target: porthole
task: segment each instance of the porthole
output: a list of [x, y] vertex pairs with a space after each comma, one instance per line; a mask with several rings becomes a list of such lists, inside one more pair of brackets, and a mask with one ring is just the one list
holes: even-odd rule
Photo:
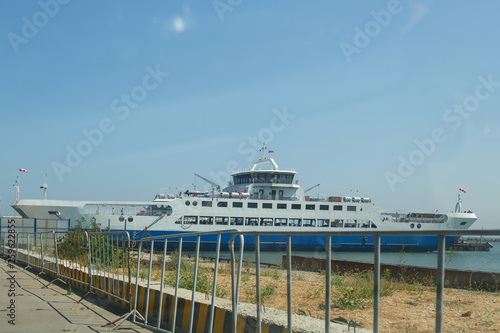
[[410, 229], [411, 227], [412, 229], [415, 227], [414, 223], [411, 223], [410, 225]]
[[197, 201], [193, 201], [193, 206], [197, 206], [198, 204], [198, 202]]
[[120, 222], [124, 222], [124, 220], [125, 220], [123, 216], [120, 216], [119, 219]]
[[131, 216], [128, 217], [128, 222], [133, 222], [133, 217]]
[[190, 205], [190, 201], [188, 200], [186, 200], [185, 205], [188, 206]]
[[419, 224], [421, 223], [417, 224], [417, 228], [420, 229], [421, 228], [421, 224]]

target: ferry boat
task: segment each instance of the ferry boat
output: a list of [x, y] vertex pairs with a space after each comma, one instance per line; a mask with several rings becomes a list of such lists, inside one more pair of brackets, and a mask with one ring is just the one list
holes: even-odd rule
[[[232, 174], [233, 181], [224, 189], [212, 181], [197, 175], [212, 185], [212, 192], [187, 191], [176, 194], [157, 194], [153, 201], [143, 202], [103, 201], [34, 200], [26, 199], [18, 200], [11, 206], [24, 218], [69, 220], [68, 227], [73, 227], [82, 216], [87, 222], [94, 218], [97, 223], [111, 231], [129, 231], [136, 240], [143, 237], [195, 232], [204, 232], [217, 230], [264, 231], [304, 231], [373, 230], [392, 231], [468, 229], [478, 217], [471, 211], [461, 212], [460, 193], [454, 212], [439, 213], [433, 212], [412, 212], [386, 211], [373, 204], [371, 198], [354, 196], [332, 196], [322, 199], [309, 197], [295, 179], [296, 171], [280, 169], [274, 159], [266, 156], [267, 147], [263, 144], [261, 157], [247, 170], [238, 170]], [[399, 251], [416, 252], [437, 250], [437, 236], [381, 236], [381, 251]], [[361, 234], [357, 236], [332, 236], [332, 251], [374, 251], [374, 237]], [[292, 238], [292, 250], [310, 251], [325, 250], [325, 236], [301, 236]], [[261, 250], [286, 250], [286, 236], [260, 236]], [[213, 250], [215, 246], [215, 236], [202, 237], [201, 250]], [[245, 237], [245, 249], [253, 250], [255, 237]], [[193, 240], [185, 242], [183, 248], [195, 247]], [[460, 237], [446, 237], [447, 246]], [[226, 249], [230, 234], [225, 234], [222, 239]]]

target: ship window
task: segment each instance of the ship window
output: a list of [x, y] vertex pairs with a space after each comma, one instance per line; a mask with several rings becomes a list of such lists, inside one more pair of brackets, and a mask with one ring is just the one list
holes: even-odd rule
[[272, 203], [263, 203], [262, 208], [268, 209], [272, 209]]
[[320, 210], [329, 210], [329, 206], [327, 205], [320, 205]]
[[217, 207], [227, 207], [228, 206], [227, 202], [218, 202]]
[[241, 208], [243, 207], [243, 203], [241, 202], [233, 202], [233, 208]]
[[271, 218], [261, 218], [260, 221], [260, 225], [263, 226], [272, 226], [273, 224], [273, 219]]
[[333, 208], [333, 210], [338, 211], [342, 211], [343, 209], [342, 210], [342, 205], [334, 205]]
[[330, 221], [327, 219], [318, 219], [318, 226], [323, 227], [329, 227], [330, 225]]
[[188, 200], [185, 202], [186, 206], [189, 206], [190, 205], [190, 201]]
[[184, 216], [184, 224], [197, 224], [198, 217], [196, 216]]
[[306, 227], [315, 227], [316, 225], [316, 220], [314, 219], [304, 219], [303, 221], [303, 225]]
[[356, 206], [347, 206], [347, 211], [356, 211]]
[[241, 217], [231, 217], [230, 220], [230, 224], [233, 225], [243, 225], [244, 223], [244, 219]]
[[215, 219], [215, 224], [218, 225], [227, 225], [229, 221], [229, 218], [227, 217], [222, 217], [216, 216]]
[[248, 204], [248, 208], [257, 208], [257, 203], [253, 202], [249, 202]]
[[291, 207], [292, 209], [299, 210], [301, 209], [301, 205], [299, 204], [292, 204]]
[[285, 209], [287, 208], [287, 204], [279, 203], [277, 205], [277, 209]]
[[276, 218], [275, 221], [275, 226], [287, 226], [287, 219], [285, 218]]
[[306, 204], [306, 205], [305, 209], [308, 210], [315, 210], [315, 205], [313, 204]]
[[209, 216], [200, 216], [199, 223], [199, 224], [208, 225], [206, 224], [210, 225], [213, 224], [213, 217]]
[[464, 221], [465, 222], [461, 222], [460, 225], [464, 225], [468, 223]]
[[212, 207], [212, 201], [202, 201], [202, 206], [205, 207]]
[[245, 223], [245, 225], [248, 225], [257, 226], [259, 222], [259, 219], [257, 218], [246, 218]]

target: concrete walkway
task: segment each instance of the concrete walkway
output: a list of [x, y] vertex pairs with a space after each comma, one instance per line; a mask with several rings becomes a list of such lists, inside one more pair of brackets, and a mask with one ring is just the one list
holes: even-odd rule
[[[20, 266], [14, 265], [11, 268], [4, 258], [0, 258], [0, 332], [111, 332], [114, 326], [100, 327], [122, 315], [125, 311], [111, 308], [110, 303], [94, 296], [90, 296], [78, 303], [82, 295], [80, 292], [68, 294], [68, 286], [60, 282], [50, 284], [47, 289], [43, 287], [50, 282], [43, 273], [38, 277], [36, 271], [24, 270]], [[115, 332], [151, 332], [151, 331], [126, 320]]]

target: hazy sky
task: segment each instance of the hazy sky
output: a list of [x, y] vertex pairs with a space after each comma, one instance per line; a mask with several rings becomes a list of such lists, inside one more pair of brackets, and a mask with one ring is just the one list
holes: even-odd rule
[[178, 193], [180, 189], [205, 188], [207, 183], [194, 177], [195, 172], [224, 185], [233, 169], [250, 167], [264, 139], [280, 168], [296, 168], [298, 182], [306, 188], [321, 183], [310, 195], [345, 195], [357, 191], [385, 209], [453, 211], [460, 186], [468, 191], [462, 196], [464, 209], [476, 212], [479, 217], [475, 227], [495, 228], [500, 221], [497, 215], [500, 161], [500, 53], [498, 17], [500, 2], [496, 1], [306, 1], [85, 1], [51, 0], [29, 1], [5, 0], [0, 2], [0, 50], [1, 54], [0, 97], [1, 120], [0, 215], [14, 214], [9, 205], [15, 200], [14, 181], [21, 176], [21, 198], [42, 198], [43, 175], [47, 172], [48, 198], [80, 200], [152, 200], [156, 193]]

